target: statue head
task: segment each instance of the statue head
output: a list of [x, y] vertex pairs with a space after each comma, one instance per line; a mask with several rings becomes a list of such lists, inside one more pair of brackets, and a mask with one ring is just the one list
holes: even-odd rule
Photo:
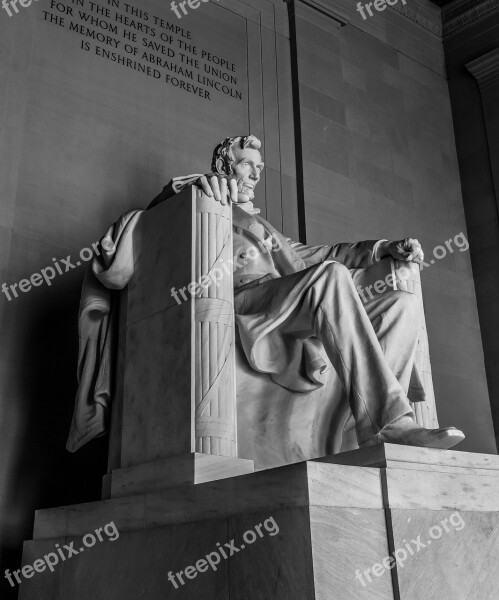
[[247, 136], [229, 137], [223, 140], [214, 150], [212, 162], [212, 171], [217, 173], [226, 175], [235, 178], [238, 186], [238, 202], [242, 203], [250, 201], [254, 198], [254, 190], [260, 179], [264, 166], [261, 153], [261, 143], [259, 139], [252, 135]]

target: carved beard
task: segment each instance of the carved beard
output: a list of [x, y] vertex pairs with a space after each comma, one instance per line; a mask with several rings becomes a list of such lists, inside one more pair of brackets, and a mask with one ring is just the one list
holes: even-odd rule
[[253, 188], [249, 187], [241, 180], [238, 184], [238, 198], [239, 202], [247, 202], [253, 200], [255, 195]]

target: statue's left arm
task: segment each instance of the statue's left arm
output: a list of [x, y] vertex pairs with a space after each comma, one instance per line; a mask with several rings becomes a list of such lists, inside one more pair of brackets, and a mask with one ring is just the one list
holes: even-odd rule
[[333, 245], [307, 245], [296, 242], [290, 241], [292, 247], [299, 255], [307, 267], [328, 260], [340, 262], [348, 268], [362, 268], [369, 267], [385, 257], [392, 257], [400, 260], [422, 262], [424, 257], [420, 243], [416, 239], [407, 238], [401, 241], [373, 240], [351, 243], [341, 243]]
[[185, 176], [174, 177], [150, 203], [146, 209], [149, 209], [172, 197], [189, 185], [192, 185], [202, 176], [198, 174], [194, 174]]

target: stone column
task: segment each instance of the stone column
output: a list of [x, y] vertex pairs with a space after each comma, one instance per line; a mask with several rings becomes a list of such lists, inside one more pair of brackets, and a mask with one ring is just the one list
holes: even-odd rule
[[[466, 68], [477, 81], [482, 105], [483, 121], [486, 139], [480, 131], [471, 134], [460, 121], [458, 129], [461, 133], [463, 148], [466, 147], [468, 166], [462, 183], [469, 190], [467, 203], [469, 240], [470, 240], [473, 264], [473, 271], [477, 296], [488, 384], [496, 441], [499, 445], [499, 376], [497, 368], [499, 357], [499, 345], [497, 335], [497, 329], [499, 325], [499, 311], [497, 303], [497, 294], [499, 290], [499, 277], [497, 271], [497, 254], [499, 247], [499, 47], [467, 63]], [[464, 110], [460, 120], [466, 118], [467, 114]], [[480, 142], [482, 151], [478, 153], [478, 144]], [[477, 119], [473, 121], [476, 127]], [[473, 182], [474, 177], [479, 179]]]
[[499, 211], [499, 48], [496, 49], [466, 64], [468, 71], [474, 76], [478, 83], [482, 100], [482, 104], [489, 148], [490, 163], [494, 182], [496, 203]]

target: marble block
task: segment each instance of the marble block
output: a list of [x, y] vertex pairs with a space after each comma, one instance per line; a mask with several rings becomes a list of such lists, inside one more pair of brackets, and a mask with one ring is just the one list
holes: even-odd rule
[[[232, 517], [122, 532], [117, 540], [99, 543], [55, 567], [54, 572], [38, 574], [22, 583], [20, 600], [136, 600], [141, 597], [150, 600], [309, 600], [333, 598], [371, 600], [392, 600], [391, 581], [380, 580], [369, 589], [355, 589], [355, 567], [360, 558], [369, 563], [388, 552], [383, 511], [344, 507], [302, 507], [252, 511]], [[74, 540], [76, 549], [82, 547], [81, 536], [26, 542], [24, 554], [25, 565], [51, 551], [55, 542], [66, 543]], [[177, 589], [168, 578], [168, 572], [175, 574], [194, 566], [212, 552], [221, 554], [215, 572], [211, 567], [189, 579], [183, 574], [184, 586], [176, 579]], [[237, 551], [230, 557], [231, 540]], [[218, 548], [225, 549], [228, 558], [224, 559]]]
[[[23, 582], [20, 599], [55, 600], [70, 599], [125, 600], [143, 597], [153, 600], [199, 599], [214, 600], [275, 600], [330, 598], [331, 590], [353, 589], [350, 598], [391, 600], [391, 582], [383, 581], [360, 593], [353, 586], [356, 562], [361, 555], [367, 563], [388, 552], [379, 472], [375, 469], [305, 462], [285, 467], [192, 486], [184, 485], [164, 491], [117, 498], [101, 502], [37, 512], [35, 539], [25, 543], [23, 564], [31, 564], [58, 545], [74, 542], [75, 548], [82, 548], [84, 535], [113, 520], [120, 537], [112, 542], [106, 539], [56, 567], [53, 573], [45, 572]], [[216, 571], [209, 569], [175, 588], [167, 575], [184, 570], [220, 547], [226, 549], [229, 556], [221, 561]], [[232, 557], [226, 545], [232, 540], [238, 550]]]
[[197, 484], [233, 477], [254, 472], [254, 465], [252, 460], [241, 459], [198, 453], [191, 453], [130, 467], [114, 470], [103, 477], [103, 499], [118, 497], [175, 487], [180, 485]]
[[379, 470], [339, 465], [331, 465], [310, 461], [250, 474], [193, 485], [181, 485], [177, 487], [99, 501], [35, 511], [34, 538], [39, 539], [71, 535], [83, 535], [99, 526], [111, 514], [119, 531], [162, 526], [176, 523], [198, 521], [209, 518], [227, 517], [262, 510], [297, 507], [320, 506], [382, 509], [381, 482]]
[[[99, 543], [59, 565], [52, 573], [39, 573], [22, 583], [20, 600], [134, 599], [145, 596], [149, 599], [260, 600], [363, 600], [495, 600], [499, 595], [499, 576], [494, 568], [499, 559], [499, 457], [389, 445], [381, 446], [194, 485], [184, 481], [175, 487], [116, 497], [98, 502], [37, 511], [33, 539], [25, 544], [23, 564], [31, 564], [55, 547], [72, 541], [80, 549], [86, 534], [112, 521], [119, 532], [119, 539]], [[167, 574], [186, 570], [209, 553], [236, 546], [237, 551], [220, 560], [219, 567], [202, 572], [188, 570], [192, 578], [175, 588]], [[120, 486], [116, 480], [118, 495], [128, 489]], [[264, 524], [272, 523], [272, 536]], [[377, 466], [354, 466], [371, 463]]]
[[444, 467], [494, 470], [499, 471], [499, 456], [495, 455], [416, 447], [393, 444], [379, 444], [372, 446], [318, 459], [319, 461], [338, 464], [387, 468], [392, 467], [400, 467], [406, 469], [423, 469], [427, 471]]
[[[387, 534], [390, 553], [401, 560], [390, 569], [376, 567], [376, 574], [372, 572], [373, 565], [363, 564], [359, 569], [362, 573], [371, 567], [370, 578], [374, 581], [391, 578], [396, 600], [467, 600], [474, 599], [493, 600], [499, 597], [499, 577], [494, 568], [499, 559], [499, 456], [493, 455], [383, 444], [377, 446], [324, 458], [323, 462], [379, 467], [387, 522]], [[372, 585], [363, 577], [366, 588]]]

